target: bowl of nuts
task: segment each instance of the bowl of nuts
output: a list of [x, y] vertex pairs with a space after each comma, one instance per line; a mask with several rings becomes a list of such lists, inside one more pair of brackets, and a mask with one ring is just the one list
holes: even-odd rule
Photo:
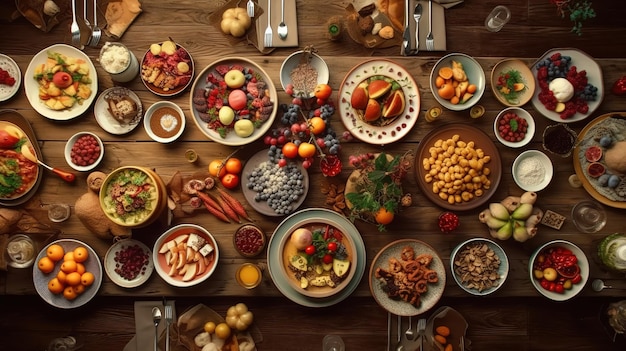
[[498, 244], [491, 240], [484, 238], [474, 238], [461, 243], [452, 251], [450, 261], [452, 274], [455, 281], [462, 289], [471, 294], [482, 296], [491, 294], [500, 288], [504, 283], [508, 275], [509, 267], [508, 259], [505, 252]]

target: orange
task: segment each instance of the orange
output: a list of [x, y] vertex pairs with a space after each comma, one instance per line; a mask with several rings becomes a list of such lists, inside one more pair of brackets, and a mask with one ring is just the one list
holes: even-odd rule
[[79, 295], [83, 293], [85, 291], [86, 287], [84, 285], [80, 284], [73, 287], [77, 295]]
[[66, 275], [66, 284], [70, 286], [75, 286], [80, 284], [81, 282], [81, 274], [77, 272], [72, 272]]
[[73, 251], [70, 251], [66, 253], [63, 258], [64, 261], [68, 261], [69, 260], [74, 261], [74, 255]]
[[72, 286], [68, 286], [64, 288], [63, 292], [63, 296], [68, 300], [74, 300], [77, 296], [76, 290]]
[[38, 261], [38, 266], [39, 270], [45, 274], [52, 272], [54, 270], [55, 264], [49, 257], [45, 256]]
[[438, 89], [438, 93], [441, 98], [448, 100], [455, 96], [455, 90], [452, 84], [445, 84], [440, 88]]
[[80, 263], [86, 261], [89, 255], [88, 251], [85, 247], [81, 246], [78, 247], [73, 250], [74, 262]]
[[458, 104], [460, 101], [459, 97], [455, 96], [454, 96], [450, 99], [450, 103], [454, 105]]
[[48, 283], [48, 290], [52, 293], [56, 295], [62, 293], [65, 287], [64, 286], [58, 279], [59, 278], [52, 278]]
[[67, 275], [66, 273], [60, 270], [59, 271], [56, 277], [59, 281], [60, 283], [64, 284], [66, 283], [66, 279]]
[[61, 270], [66, 273], [69, 273], [76, 272], [77, 266], [76, 262], [72, 260], [66, 260], [62, 263], [61, 268]]
[[439, 88], [445, 83], [444, 77], [443, 79], [441, 76], [437, 76], [435, 81], [435, 85], [438, 89]]
[[326, 128], [326, 124], [324, 120], [320, 117], [314, 117], [309, 120], [309, 127], [311, 132], [315, 135], [316, 135], [320, 134], [324, 132]]
[[235, 174], [239, 174], [242, 170], [243, 166], [242, 167], [242, 163], [239, 159], [230, 157], [226, 162], [225, 167], [227, 173]]
[[92, 285], [95, 280], [95, 276], [90, 272], [86, 272], [81, 275], [81, 284], [85, 286], [89, 286]]
[[81, 263], [77, 263], [76, 272], [82, 275], [82, 274], [86, 272], [85, 266]]
[[375, 215], [375, 219], [377, 223], [384, 225], [386, 225], [392, 222], [394, 218], [394, 214], [393, 212], [389, 212], [386, 208], [382, 207], [377, 211]]
[[441, 67], [439, 71], [439, 76], [440, 76], [444, 79], [451, 79], [453, 75], [453, 71], [451, 67], [443, 66], [445, 67]]
[[303, 158], [309, 158], [314, 156], [316, 152], [316, 149], [314, 145], [308, 142], [302, 142], [298, 147], [298, 155]]
[[472, 94], [476, 92], [477, 88], [478, 87], [474, 84], [469, 84], [467, 88], [467, 92]]
[[298, 154], [298, 147], [295, 143], [291, 142], [288, 142], [283, 145], [282, 150], [283, 155], [287, 158], [296, 158]]
[[56, 262], [61, 260], [65, 254], [64, 250], [62, 246], [58, 244], [52, 244], [47, 248], [46, 253], [47, 257], [49, 257], [52, 261]]
[[220, 160], [214, 160], [209, 164], [208, 169], [210, 175], [220, 178], [224, 176], [227, 172], [222, 161]]

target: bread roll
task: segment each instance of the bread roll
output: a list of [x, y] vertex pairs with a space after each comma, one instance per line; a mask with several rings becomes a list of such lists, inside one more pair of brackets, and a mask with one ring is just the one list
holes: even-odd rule
[[377, 0], [377, 6], [379, 10], [386, 15], [395, 29], [401, 32], [404, 30], [404, 24], [405, 0]]

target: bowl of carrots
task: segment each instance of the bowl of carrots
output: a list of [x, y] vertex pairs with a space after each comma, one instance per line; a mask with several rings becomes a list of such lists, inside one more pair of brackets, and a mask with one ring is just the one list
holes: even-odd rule
[[484, 71], [481, 65], [473, 58], [465, 54], [459, 53], [451, 53], [441, 58], [434, 66], [430, 75], [430, 88], [436, 100], [444, 107], [450, 110], [457, 111], [467, 110], [476, 104], [481, 98], [485, 90], [486, 80]]

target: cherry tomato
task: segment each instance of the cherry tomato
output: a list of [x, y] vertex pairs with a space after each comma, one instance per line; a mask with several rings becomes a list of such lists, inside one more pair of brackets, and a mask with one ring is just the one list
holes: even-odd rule
[[282, 152], [285, 157], [290, 158], [296, 158], [298, 155], [298, 147], [295, 143], [291, 142], [287, 142], [282, 148]]
[[319, 99], [325, 100], [329, 98], [332, 92], [332, 88], [327, 84], [318, 84], [315, 89], [314, 92], [315, 97]]
[[550, 282], [549, 281], [545, 279], [541, 279], [540, 284], [544, 289], [549, 290], [550, 284]]
[[327, 254], [323, 256], [323, 262], [327, 264], [329, 264], [333, 262], [333, 256], [329, 254]]
[[332, 242], [328, 243], [327, 247], [329, 251], [334, 252], [337, 250], [337, 243], [335, 242]]
[[582, 279], [581, 275], [579, 274], [578, 274], [571, 279], [572, 283], [575, 284], [579, 283]]
[[315, 246], [314, 245], [310, 245], [305, 248], [305, 252], [306, 254], [311, 256], [311, 255], [315, 254], [316, 250]]
[[229, 189], [233, 189], [237, 187], [239, 184], [239, 176], [238, 176], [234, 174], [227, 173], [226, 175], [221, 178], [221, 183], [222, 181], [223, 186]]
[[556, 284], [555, 288], [555, 292], [560, 293], [564, 293], [564, 288], [563, 284]]

